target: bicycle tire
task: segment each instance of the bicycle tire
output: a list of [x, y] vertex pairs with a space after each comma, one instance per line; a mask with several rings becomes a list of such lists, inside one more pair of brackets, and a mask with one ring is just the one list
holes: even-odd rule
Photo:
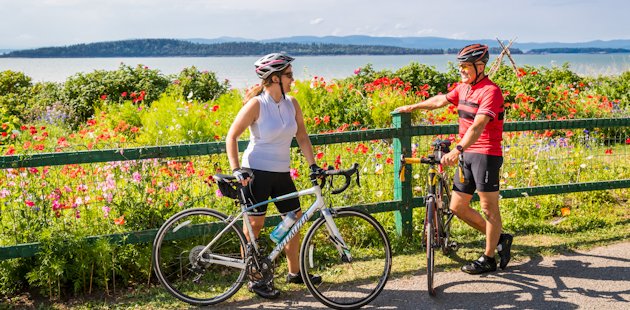
[[[180, 300], [192, 305], [201, 306], [207, 306], [219, 303], [227, 299], [237, 292], [243, 284], [246, 274], [246, 270], [221, 264], [198, 264], [197, 268], [193, 264], [195, 253], [199, 253], [227, 224], [227, 216], [217, 211], [205, 208], [195, 208], [182, 211], [174, 215], [165, 222], [158, 231], [154, 240], [152, 252], [152, 257], [155, 273], [158, 279], [168, 292]], [[222, 234], [215, 244], [209, 250], [214, 254], [220, 254], [245, 261], [244, 256], [246, 240], [239, 226], [235, 225]]]
[[427, 290], [430, 296], [436, 296], [436, 292], [434, 286], [434, 271], [435, 251], [435, 247], [437, 243], [437, 234], [435, 222], [435, 213], [436, 207], [434, 198], [429, 198], [426, 205], [425, 228], [425, 232], [427, 264]]
[[440, 184], [436, 192], [438, 193], [438, 198], [441, 202], [440, 207], [436, 208], [437, 220], [438, 237], [439, 245], [444, 255], [448, 255], [451, 249], [450, 243], [450, 222], [449, 217], [452, 217], [452, 213], [450, 211], [450, 193], [447, 192], [447, 182], [443, 179], [441, 179], [439, 184]]
[[368, 214], [356, 209], [345, 209], [333, 212], [334, 222], [347, 246], [352, 257], [352, 262], [344, 262], [342, 257], [332, 241], [331, 233], [323, 216], [316, 220], [307, 233], [302, 244], [300, 254], [300, 264], [303, 275], [312, 274], [319, 274], [322, 278], [322, 283], [316, 285], [312, 283], [310, 277], [304, 277], [305, 284], [314, 297], [326, 306], [336, 309], [357, 309], [367, 304], [376, 298], [385, 286], [391, 270], [392, 258], [390, 243], [385, 230], [375, 218]]

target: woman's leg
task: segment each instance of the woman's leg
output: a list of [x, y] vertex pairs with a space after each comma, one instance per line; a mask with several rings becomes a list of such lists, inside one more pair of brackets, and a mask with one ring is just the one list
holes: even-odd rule
[[[301, 234], [298, 232], [287, 244], [284, 249], [287, 259], [288, 269], [289, 273], [296, 274], [300, 271], [299, 264], [299, 251], [301, 238]], [[296, 214], [298, 219], [303, 215], [300, 209]]]

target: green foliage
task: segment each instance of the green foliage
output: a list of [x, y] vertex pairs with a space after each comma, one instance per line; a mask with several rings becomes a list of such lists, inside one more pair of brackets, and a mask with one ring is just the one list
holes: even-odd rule
[[338, 84], [333, 81], [328, 83], [322, 78], [317, 78], [310, 81], [296, 81], [292, 95], [298, 100], [302, 109], [307, 129], [311, 131], [318, 132], [332, 130], [344, 126], [348, 126], [354, 123], [356, 127], [361, 124], [372, 124], [370, 112], [367, 106], [367, 100], [362, 94], [360, 90], [356, 89], [346, 81], [342, 81], [343, 84]]
[[12, 116], [21, 116], [28, 106], [28, 100], [30, 96], [31, 78], [21, 72], [7, 71], [2, 71], [0, 74], [0, 111], [3, 115]]
[[231, 119], [233, 119], [242, 105], [240, 95], [236, 90], [223, 95], [213, 103], [208, 104], [200, 103], [196, 101], [188, 102], [169, 96], [165, 96], [152, 104], [150, 108], [143, 111], [140, 116], [143, 129], [137, 139], [139, 143], [149, 145], [153, 144], [219, 141], [225, 137]]
[[447, 88], [449, 84], [458, 80], [446, 73], [439, 72], [433, 67], [418, 63], [413, 62], [397, 70], [394, 74], [394, 76], [399, 77], [402, 81], [410, 83], [414, 91], [420, 90], [425, 84], [430, 86], [430, 93], [433, 95], [440, 93], [447, 93]]
[[207, 71], [200, 72], [194, 66], [192, 67], [183, 69], [174, 82], [174, 88], [178, 95], [189, 100], [194, 100], [203, 102], [208, 101], [212, 101], [228, 91], [229, 87], [229, 82], [226, 80], [220, 83], [217, 79], [215, 73]]
[[153, 70], [141, 65], [133, 67], [121, 64], [118, 70], [112, 71], [97, 70], [91, 73], [78, 73], [68, 79], [63, 88], [62, 102], [69, 107], [72, 112], [70, 120], [74, 126], [83, 122], [93, 115], [95, 110], [103, 104], [121, 103], [126, 100], [130, 100], [135, 103], [147, 101], [151, 102], [158, 99], [170, 83], [170, 79], [162, 74], [157, 70]]

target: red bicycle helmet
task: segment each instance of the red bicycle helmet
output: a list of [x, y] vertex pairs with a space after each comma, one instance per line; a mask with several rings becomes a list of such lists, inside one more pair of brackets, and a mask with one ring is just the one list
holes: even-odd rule
[[459, 62], [472, 63], [479, 61], [484, 62], [482, 63], [487, 64], [489, 57], [488, 45], [478, 44], [471, 44], [463, 48], [458, 52], [457, 59]]

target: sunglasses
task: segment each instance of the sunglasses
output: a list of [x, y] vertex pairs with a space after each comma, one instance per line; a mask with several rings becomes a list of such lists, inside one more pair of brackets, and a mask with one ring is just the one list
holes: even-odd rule
[[282, 73], [282, 75], [286, 76], [290, 79], [293, 79], [293, 72], [285, 72], [287, 73]]

